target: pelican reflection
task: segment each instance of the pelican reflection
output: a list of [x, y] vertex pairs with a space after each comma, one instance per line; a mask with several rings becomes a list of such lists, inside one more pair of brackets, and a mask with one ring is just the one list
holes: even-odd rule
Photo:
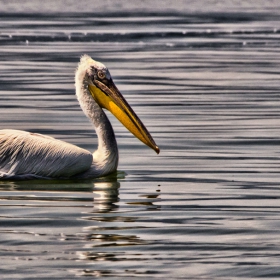
[[119, 193], [120, 183], [117, 181], [113, 181], [105, 182], [107, 181], [103, 181], [99, 182], [95, 182], [94, 185], [93, 189], [94, 199], [93, 206], [97, 212], [109, 212], [118, 208], [118, 207], [115, 203], [119, 202]]

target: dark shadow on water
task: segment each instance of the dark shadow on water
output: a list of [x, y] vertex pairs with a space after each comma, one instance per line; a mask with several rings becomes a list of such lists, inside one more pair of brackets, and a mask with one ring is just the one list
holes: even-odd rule
[[[125, 177], [125, 172], [116, 172], [116, 173], [106, 177], [89, 180], [40, 180], [18, 181], [0, 181], [0, 199], [13, 202], [16, 201], [21, 201], [26, 208], [31, 202], [33, 206], [40, 207], [47, 206], [52, 207], [50, 203], [56, 202], [67, 208], [69, 203], [76, 203], [74, 205], [83, 207], [84, 203], [89, 203], [93, 203], [93, 207], [100, 212], [107, 212], [117, 208], [118, 207], [114, 204], [119, 201], [119, 197], [120, 179]], [[44, 202], [44, 205], [38, 204], [38, 201]]]
[[91, 191], [95, 188], [98, 183], [105, 183], [103, 182], [112, 183], [116, 183], [119, 179], [124, 179], [126, 174], [122, 171], [119, 171], [114, 174], [99, 178], [83, 180], [76, 179], [62, 180], [57, 179], [45, 180], [38, 179], [32, 180], [12, 181], [6, 180], [0, 181], [0, 191], [10, 191], [14, 190], [19, 191], [49, 191], [56, 192], [54, 191], [62, 192], [60, 191], [77, 192], [87, 192]]

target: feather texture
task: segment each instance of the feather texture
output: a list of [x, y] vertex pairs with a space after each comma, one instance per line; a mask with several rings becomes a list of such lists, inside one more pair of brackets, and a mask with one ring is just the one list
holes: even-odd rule
[[93, 158], [92, 154], [88, 151], [63, 141], [57, 140], [48, 136], [16, 130], [0, 130], [0, 176], [8, 178], [16, 177], [21, 178], [27, 177], [57, 178], [66, 178], [87, 171], [91, 166]]
[[[55, 178], [93, 178], [107, 175], [116, 171], [118, 164], [118, 148], [113, 129], [109, 120], [104, 112], [88, 88], [94, 86], [94, 82], [98, 73], [104, 84], [104, 88], [106, 88], [106, 84], [112, 80], [108, 70], [102, 63], [95, 61], [85, 54], [81, 59], [75, 74], [75, 81], [76, 95], [82, 109], [93, 125], [96, 131], [98, 138], [98, 149], [92, 154], [88, 151], [63, 141], [57, 140], [51, 137], [39, 134], [16, 130], [0, 130], [0, 178], [5, 179]], [[105, 76], [101, 77], [101, 71]]]

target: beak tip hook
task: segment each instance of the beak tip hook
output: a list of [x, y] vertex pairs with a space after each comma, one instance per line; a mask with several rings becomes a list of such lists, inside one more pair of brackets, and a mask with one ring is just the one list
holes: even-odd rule
[[158, 155], [160, 152], [160, 150], [158, 146], [157, 147], [156, 145], [155, 150]]

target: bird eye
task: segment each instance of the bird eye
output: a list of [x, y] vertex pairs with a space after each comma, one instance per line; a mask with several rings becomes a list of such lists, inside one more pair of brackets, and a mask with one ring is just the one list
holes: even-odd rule
[[104, 79], [106, 76], [104, 72], [102, 71], [98, 71], [97, 74], [99, 79]]

